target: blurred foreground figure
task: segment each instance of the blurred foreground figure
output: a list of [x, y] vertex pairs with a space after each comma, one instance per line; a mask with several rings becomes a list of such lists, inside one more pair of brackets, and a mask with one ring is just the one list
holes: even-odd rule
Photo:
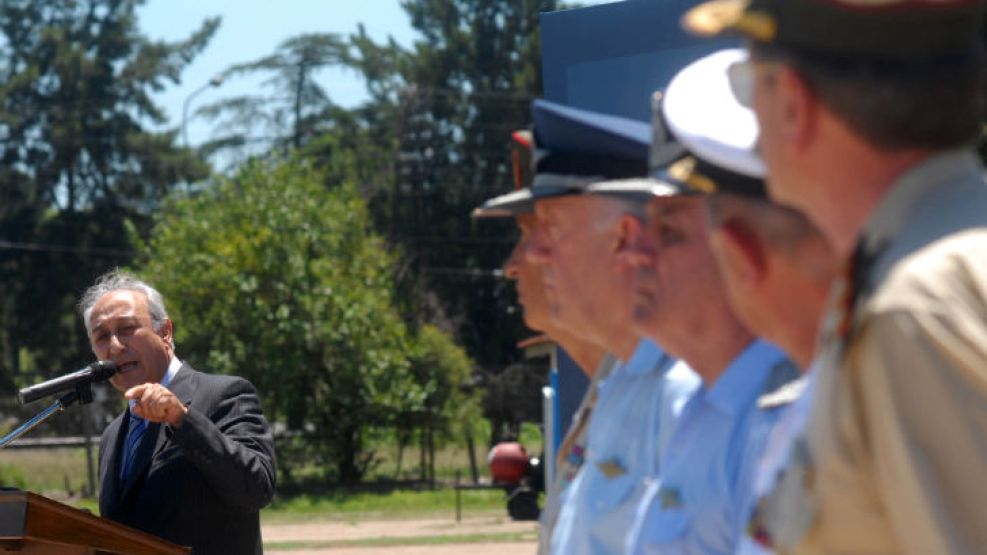
[[184, 546], [192, 546], [194, 555], [262, 554], [259, 510], [273, 498], [276, 476], [273, 440], [254, 387], [242, 378], [200, 373], [174, 356], [173, 322], [168, 318], [162, 297], [152, 286], [117, 270], [103, 276], [83, 295], [80, 307], [93, 352], [99, 360], [112, 360], [120, 370], [109, 381], [128, 399], [129, 409], [112, 421], [102, 435], [99, 457], [100, 487], [99, 502], [101, 515]]
[[685, 15], [686, 26], [712, 35], [731, 28], [749, 37], [751, 59], [728, 70], [736, 97], [754, 106], [761, 128], [760, 149], [767, 166], [769, 191], [777, 199], [801, 208], [817, 223], [846, 264], [825, 322], [813, 404], [803, 436], [793, 447], [790, 463], [774, 493], [759, 506], [753, 534], [763, 546], [785, 553], [960, 554], [983, 552], [987, 537], [981, 504], [987, 497], [987, 406], [987, 184], [971, 147], [981, 131], [984, 114], [984, 1], [752, 0], [708, 3]]

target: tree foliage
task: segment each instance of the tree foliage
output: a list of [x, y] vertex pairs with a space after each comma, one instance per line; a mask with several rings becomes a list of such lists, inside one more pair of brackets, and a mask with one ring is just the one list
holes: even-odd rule
[[170, 82], [177, 83], [184, 68], [205, 47], [220, 21], [208, 19], [188, 39], [176, 42], [151, 41], [140, 34], [135, 13], [140, 0], [6, 0], [0, 3], [0, 291], [0, 364], [6, 389], [60, 372], [92, 357], [73, 307], [78, 295], [95, 276], [130, 259], [131, 251], [122, 222], [129, 219], [141, 227], [160, 200], [174, 185], [203, 177], [207, 170], [204, 160], [174, 146], [175, 132], [149, 132], [148, 124], [163, 122], [163, 114], [150, 97]]
[[468, 215], [482, 200], [511, 189], [510, 134], [530, 124], [529, 102], [541, 92], [539, 13], [558, 8], [555, 1], [461, 0], [407, 0], [401, 3], [421, 37], [407, 50], [390, 41], [378, 44], [361, 27], [351, 38], [351, 63], [366, 77], [372, 100], [362, 109], [375, 117], [365, 127], [393, 137], [393, 171], [387, 181], [372, 173], [360, 181], [374, 183], [366, 187], [377, 227], [406, 254], [399, 284], [408, 302], [404, 308], [408, 320], [439, 322], [453, 330], [483, 371], [478, 377], [490, 382], [519, 358], [516, 342], [527, 334], [514, 308], [516, 303], [513, 287], [493, 273], [501, 267], [514, 241], [513, 222], [472, 222]]
[[366, 434], [376, 428], [407, 426], [410, 417], [449, 403], [469, 366], [460, 353], [427, 329], [420, 348], [395, 311], [391, 273], [394, 260], [370, 229], [366, 205], [351, 186], [324, 187], [324, 176], [302, 161], [274, 163], [254, 162], [195, 197], [174, 199], [158, 217], [150, 240], [142, 246], [140, 272], [159, 284], [172, 306], [180, 354], [209, 370], [246, 376], [259, 387], [270, 419], [285, 422], [290, 430], [300, 433], [305, 455], [316, 460], [295, 460], [282, 456], [289, 472], [300, 463], [325, 465], [327, 477], [350, 483], [360, 478], [375, 459]]
[[203, 49], [219, 25], [219, 19], [209, 19], [186, 41], [174, 43], [152, 42], [139, 34], [135, 16], [136, 0], [93, 0], [76, 2], [11, 0], [0, 3], [0, 31], [3, 35], [0, 63], [0, 104], [3, 131], [2, 156], [5, 169], [29, 175], [39, 202], [71, 213], [102, 202], [133, 209], [144, 207], [181, 179], [199, 175], [204, 169], [172, 146], [173, 135], [148, 132], [141, 122], [163, 123], [163, 114], [150, 98], [150, 92], [161, 90], [167, 80], [177, 84], [182, 69]]
[[[516, 358], [515, 343], [524, 333], [516, 316], [510, 313], [515, 301], [512, 288], [490, 273], [500, 267], [513, 241], [511, 224], [471, 222], [469, 212], [484, 199], [511, 189], [509, 146], [511, 132], [529, 125], [529, 102], [541, 92], [538, 13], [555, 9], [555, 2], [491, 0], [409, 0], [402, 3], [421, 39], [405, 51], [392, 42], [375, 44], [361, 28], [352, 38], [352, 64], [363, 72], [373, 96], [371, 113], [389, 114], [391, 120], [374, 124], [388, 126], [395, 139], [395, 168], [390, 182], [373, 197], [374, 218], [390, 240], [403, 245], [408, 269], [405, 286], [416, 303], [407, 309], [420, 320], [444, 322], [454, 328], [472, 356], [488, 369], [502, 368]], [[434, 294], [438, 302], [427, 302]]]
[[418, 331], [415, 351], [411, 359], [411, 368], [416, 381], [423, 390], [423, 397], [419, 412], [430, 420], [437, 431], [448, 436], [465, 429], [478, 414], [478, 396], [474, 393], [472, 385], [472, 362], [463, 349], [452, 340], [447, 333], [432, 325], [424, 325]]
[[[514, 342], [524, 333], [512, 310], [514, 289], [492, 275], [513, 242], [507, 225], [475, 226], [467, 217], [474, 204], [509, 187], [508, 133], [527, 124], [529, 100], [539, 92], [537, 14], [556, 3], [527, 0], [408, 0], [402, 4], [422, 38], [409, 48], [371, 40], [362, 28], [349, 37], [317, 33], [288, 39], [270, 56], [233, 66], [232, 73], [265, 72], [271, 95], [233, 99], [206, 109], [226, 134], [215, 145], [250, 144], [259, 137], [273, 155], [192, 196], [175, 195], [175, 185], [201, 180], [209, 171], [199, 154], [175, 147], [175, 131], [152, 133], [147, 126], [165, 121], [150, 95], [175, 81], [214, 34], [219, 20], [206, 20], [186, 41], [152, 42], [138, 32], [136, 9], [142, 0], [11, 0], [0, 2], [0, 288], [0, 387], [7, 390], [83, 363], [91, 357], [74, 308], [79, 292], [110, 267], [131, 263], [138, 242], [143, 273], [169, 296], [178, 328], [181, 354], [206, 369], [247, 375], [263, 390], [272, 416], [300, 434], [315, 460], [328, 466], [330, 477], [351, 482], [374, 463], [365, 435], [372, 428], [397, 429], [430, 444], [461, 433], [476, 408], [474, 358], [484, 370], [499, 371], [517, 358]], [[351, 110], [338, 107], [312, 77], [328, 64], [356, 70], [366, 77], [370, 101]]]
[[421, 460], [420, 470], [422, 479], [434, 482], [435, 454], [436, 447], [446, 444], [451, 440], [466, 440], [467, 449], [473, 448], [474, 429], [481, 414], [480, 395], [474, 386], [472, 362], [461, 347], [454, 342], [448, 334], [431, 325], [423, 325], [418, 330], [416, 347], [411, 357], [411, 369], [417, 384], [422, 388], [424, 394], [420, 407], [394, 428], [401, 449], [409, 443], [413, 432], [419, 431]]
[[223, 72], [228, 77], [260, 73], [268, 76], [262, 84], [270, 94], [245, 95], [224, 99], [198, 109], [197, 113], [219, 123], [220, 136], [206, 145], [206, 150], [213, 151], [231, 147], [247, 147], [247, 151], [256, 151], [251, 143], [255, 141], [265, 148], [283, 152], [291, 148], [298, 149], [326, 129], [328, 122], [341, 112], [332, 102], [327, 92], [313, 77], [320, 69], [333, 65], [340, 65], [347, 57], [347, 45], [340, 36], [330, 33], [310, 33], [289, 38], [280, 43], [274, 53], [252, 61], [232, 65]]
[[[253, 134], [266, 137], [265, 122], [279, 121], [277, 135], [281, 144], [294, 144], [296, 153], [328, 172], [330, 186], [345, 180], [354, 182], [368, 203], [375, 229], [403, 253], [394, 271], [402, 317], [411, 326], [433, 323], [451, 330], [488, 375], [497, 374], [519, 358], [515, 344], [526, 333], [516, 313], [513, 287], [496, 275], [514, 240], [512, 222], [472, 222], [469, 212], [484, 199], [511, 189], [510, 133], [529, 124], [529, 103], [541, 90], [538, 14], [556, 8], [555, 1], [513, 0], [409, 0], [401, 2], [420, 38], [408, 49], [391, 40], [378, 43], [361, 27], [345, 41], [330, 35], [305, 35], [285, 42], [270, 56], [234, 67], [237, 71], [264, 72], [280, 104], [229, 98], [208, 109], [240, 124], [241, 142]], [[327, 95], [307, 76], [323, 63], [352, 68], [364, 75], [370, 97], [366, 104], [349, 110], [332, 107]], [[312, 88], [311, 122], [295, 133], [285, 117], [307, 86]], [[306, 58], [300, 54], [307, 49], [319, 54]]]

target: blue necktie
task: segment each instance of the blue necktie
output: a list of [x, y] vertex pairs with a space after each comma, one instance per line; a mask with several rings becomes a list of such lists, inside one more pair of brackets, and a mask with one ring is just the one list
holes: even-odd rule
[[121, 483], [125, 483], [128, 476], [132, 468], [142, 438], [147, 427], [147, 421], [131, 413], [128, 429], [128, 433], [124, 448], [120, 471], [120, 477]]

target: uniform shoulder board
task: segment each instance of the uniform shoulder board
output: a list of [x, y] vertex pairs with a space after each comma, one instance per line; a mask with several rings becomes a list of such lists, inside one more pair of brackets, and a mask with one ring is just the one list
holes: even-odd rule
[[808, 376], [803, 376], [781, 386], [774, 390], [759, 397], [758, 402], [758, 407], [762, 409], [771, 409], [790, 404], [797, 400], [805, 390], [808, 380]]

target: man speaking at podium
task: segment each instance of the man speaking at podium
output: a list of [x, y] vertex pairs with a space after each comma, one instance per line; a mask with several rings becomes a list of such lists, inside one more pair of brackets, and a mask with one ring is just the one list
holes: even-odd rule
[[128, 399], [129, 409], [113, 420], [102, 435], [99, 457], [100, 487], [99, 503], [101, 515], [184, 546], [192, 546], [194, 555], [263, 553], [258, 512], [273, 497], [276, 476], [273, 440], [254, 386], [242, 378], [199, 373], [174, 355], [173, 325], [167, 314], [162, 297], [153, 287], [123, 272], [114, 271], [102, 276], [85, 293], [79, 305], [93, 352], [99, 360], [112, 360], [119, 369], [109, 382]]

